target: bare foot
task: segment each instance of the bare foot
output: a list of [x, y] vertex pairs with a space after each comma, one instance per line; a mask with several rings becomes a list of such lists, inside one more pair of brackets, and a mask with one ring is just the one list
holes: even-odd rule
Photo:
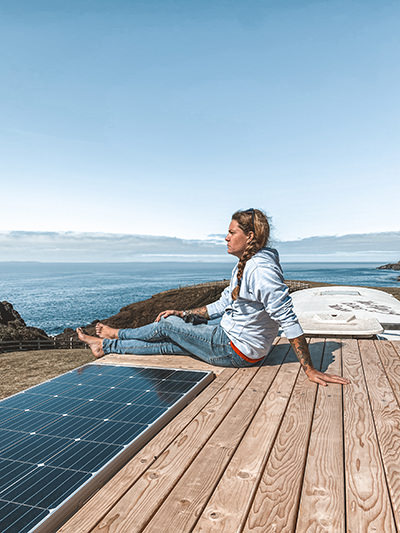
[[118, 339], [118, 333], [119, 329], [113, 328], [102, 323], [98, 322], [95, 327], [96, 333], [100, 338], [114, 339]]
[[80, 327], [76, 329], [79, 339], [89, 345], [89, 347], [91, 350], [95, 358], [99, 358], [105, 355], [102, 346], [102, 340], [96, 337], [90, 336], [86, 334], [85, 335]]

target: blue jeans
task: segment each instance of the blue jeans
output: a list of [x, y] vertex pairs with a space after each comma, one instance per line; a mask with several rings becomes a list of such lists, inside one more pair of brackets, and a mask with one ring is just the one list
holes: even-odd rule
[[213, 365], [227, 367], [249, 367], [258, 364], [248, 362], [241, 358], [230, 346], [230, 340], [221, 326], [204, 324], [194, 325], [186, 322], [179, 317], [173, 315], [159, 321], [135, 329], [119, 329], [118, 339], [103, 339], [103, 349], [105, 354], [111, 353], [145, 355], [193, 355], [204, 361]]

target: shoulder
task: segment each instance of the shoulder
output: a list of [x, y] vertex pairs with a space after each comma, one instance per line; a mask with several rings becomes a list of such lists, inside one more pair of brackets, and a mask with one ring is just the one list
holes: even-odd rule
[[271, 283], [274, 284], [283, 280], [283, 273], [280, 265], [278, 252], [274, 249], [265, 247], [258, 252], [251, 258], [247, 261], [243, 276], [245, 283], [250, 287], [269, 286]]
[[278, 251], [274, 248], [264, 247], [252, 257], [247, 261], [246, 268], [249, 274], [255, 270], [272, 269], [276, 269], [281, 270]]

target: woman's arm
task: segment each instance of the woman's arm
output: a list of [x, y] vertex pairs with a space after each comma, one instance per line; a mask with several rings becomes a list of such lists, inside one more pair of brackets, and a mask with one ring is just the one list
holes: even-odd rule
[[216, 318], [222, 316], [230, 300], [230, 285], [222, 291], [220, 298], [216, 301], [206, 306], [196, 308], [183, 311], [179, 310], [167, 310], [160, 312], [155, 321], [159, 321], [161, 318], [165, 318], [172, 315], [175, 315], [183, 318], [183, 313], [190, 314], [195, 314], [203, 317], [208, 320]]
[[333, 383], [346, 384], [351, 382], [347, 379], [337, 375], [327, 374], [316, 370], [313, 366], [309, 349], [304, 334], [295, 338], [289, 339], [289, 341], [295, 354], [299, 360], [302, 367], [311, 382], [315, 382], [323, 386], [327, 386], [327, 382]]
[[195, 314], [203, 317], [207, 319], [208, 321], [210, 318], [206, 306], [188, 310], [166, 310], [160, 313], [157, 317], [155, 321], [159, 322], [161, 318], [165, 318], [172, 315], [178, 316], [182, 318], [186, 315], [193, 314]]

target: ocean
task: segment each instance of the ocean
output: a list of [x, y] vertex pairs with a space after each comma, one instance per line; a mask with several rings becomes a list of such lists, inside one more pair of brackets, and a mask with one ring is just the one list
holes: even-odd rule
[[[0, 301], [7, 301], [11, 303], [28, 325], [42, 328], [50, 335], [55, 335], [68, 327], [72, 328], [89, 323], [96, 319], [104, 319], [116, 313], [123, 307], [131, 303], [146, 299], [159, 292], [170, 289], [209, 281], [229, 279], [234, 262], [208, 263], [173, 262], [123, 263], [0, 263]], [[384, 286], [400, 286], [397, 280], [398, 272], [377, 270], [378, 263], [282, 263], [286, 279], [318, 281], [343, 285]]]

